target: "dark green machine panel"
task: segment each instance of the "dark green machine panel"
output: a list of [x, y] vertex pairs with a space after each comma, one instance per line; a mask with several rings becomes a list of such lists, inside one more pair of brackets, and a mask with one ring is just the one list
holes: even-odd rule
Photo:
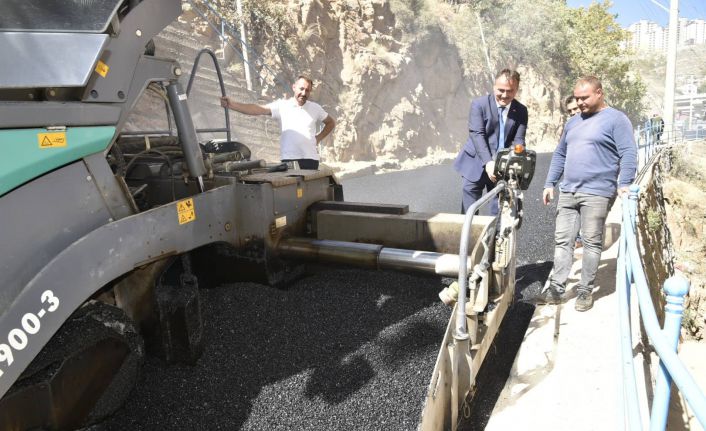
[[76, 127], [63, 130], [48, 130], [43, 128], [4, 130], [0, 130], [0, 196], [20, 185], [54, 169], [92, 154], [105, 150], [111, 141], [115, 133], [115, 128], [111, 126], [102, 126], [98, 127]]

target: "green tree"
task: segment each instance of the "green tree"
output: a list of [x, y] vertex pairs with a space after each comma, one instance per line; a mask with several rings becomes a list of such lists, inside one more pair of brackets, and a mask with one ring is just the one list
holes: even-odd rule
[[534, 0], [529, 8], [526, 1], [514, 1], [505, 8], [492, 10], [496, 16], [494, 20], [498, 24], [493, 28], [500, 40], [497, 48], [500, 64], [509, 62], [520, 65], [530, 65], [541, 73], [549, 73], [556, 72], [563, 75], [568, 66], [566, 48], [568, 41], [568, 37], [565, 18], [565, 11], [566, 7], [563, 0]]
[[527, 66], [547, 77], [568, 75], [571, 68], [571, 55], [567, 48], [569, 41], [568, 9], [564, 0], [533, 0], [530, 8], [526, 1], [514, 0], [475, 0], [461, 3], [457, 11], [449, 20], [449, 25], [442, 27], [458, 48], [468, 75], [478, 74], [487, 69], [480, 37], [479, 19], [485, 35], [487, 49], [491, 59], [491, 75], [499, 67]]
[[391, 9], [395, 15], [397, 27], [402, 30], [404, 35], [411, 37], [423, 30], [428, 23], [429, 12], [426, 0], [390, 0], [390, 5]]
[[571, 90], [576, 79], [581, 76], [594, 75], [602, 80], [608, 103], [626, 113], [635, 125], [645, 110], [643, 100], [645, 86], [640, 77], [631, 71], [632, 65], [619, 45], [626, 38], [625, 31], [621, 29], [608, 9], [613, 5], [608, 0], [603, 3], [593, 3], [587, 8], [567, 9], [568, 36], [569, 72], [564, 84], [566, 93]]

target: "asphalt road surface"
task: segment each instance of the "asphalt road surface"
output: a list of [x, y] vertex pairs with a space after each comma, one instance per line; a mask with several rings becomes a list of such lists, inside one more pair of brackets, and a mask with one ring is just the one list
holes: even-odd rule
[[[384, 271], [377, 272], [330, 266], [310, 266], [306, 277], [284, 291], [252, 283], [240, 283], [200, 291], [205, 328], [205, 351], [195, 366], [169, 365], [148, 357], [137, 385], [126, 405], [109, 420], [94, 426], [90, 430], [415, 430], [450, 311], [438, 300], [437, 293], [449, 279]], [[525, 216], [518, 243], [518, 300], [509, 310], [489, 359], [481, 370], [471, 416], [465, 419], [462, 429], [483, 429], [501, 390], [534, 308], [523, 301], [540, 289], [549, 272], [552, 258], [553, 208], [541, 205], [541, 190], [550, 155], [539, 155], [535, 178], [529, 191], [525, 191]], [[410, 204], [410, 211], [431, 212], [458, 212], [460, 208], [460, 179], [449, 164], [416, 170], [350, 179], [343, 182], [346, 201]]]

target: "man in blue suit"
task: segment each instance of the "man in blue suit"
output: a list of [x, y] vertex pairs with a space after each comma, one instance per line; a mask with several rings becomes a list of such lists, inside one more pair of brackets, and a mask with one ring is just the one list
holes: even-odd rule
[[[484, 190], [493, 189], [497, 180], [494, 176], [494, 158], [498, 150], [518, 144], [525, 145], [525, 136], [528, 120], [528, 112], [526, 107], [514, 99], [519, 87], [520, 77], [518, 72], [506, 68], [496, 75], [493, 93], [473, 99], [470, 110], [469, 121], [469, 138], [454, 162], [454, 168], [462, 177], [463, 184], [462, 199], [462, 212], [465, 213], [468, 208], [482, 196]], [[498, 211], [497, 197], [491, 203], [491, 215], [497, 215]]]

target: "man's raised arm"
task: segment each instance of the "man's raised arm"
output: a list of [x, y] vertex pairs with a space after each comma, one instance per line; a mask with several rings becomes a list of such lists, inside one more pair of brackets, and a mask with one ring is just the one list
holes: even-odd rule
[[220, 102], [222, 107], [232, 109], [238, 112], [248, 115], [271, 115], [271, 110], [266, 106], [249, 103], [243, 103], [237, 102], [229, 97], [225, 96], [220, 98]]

